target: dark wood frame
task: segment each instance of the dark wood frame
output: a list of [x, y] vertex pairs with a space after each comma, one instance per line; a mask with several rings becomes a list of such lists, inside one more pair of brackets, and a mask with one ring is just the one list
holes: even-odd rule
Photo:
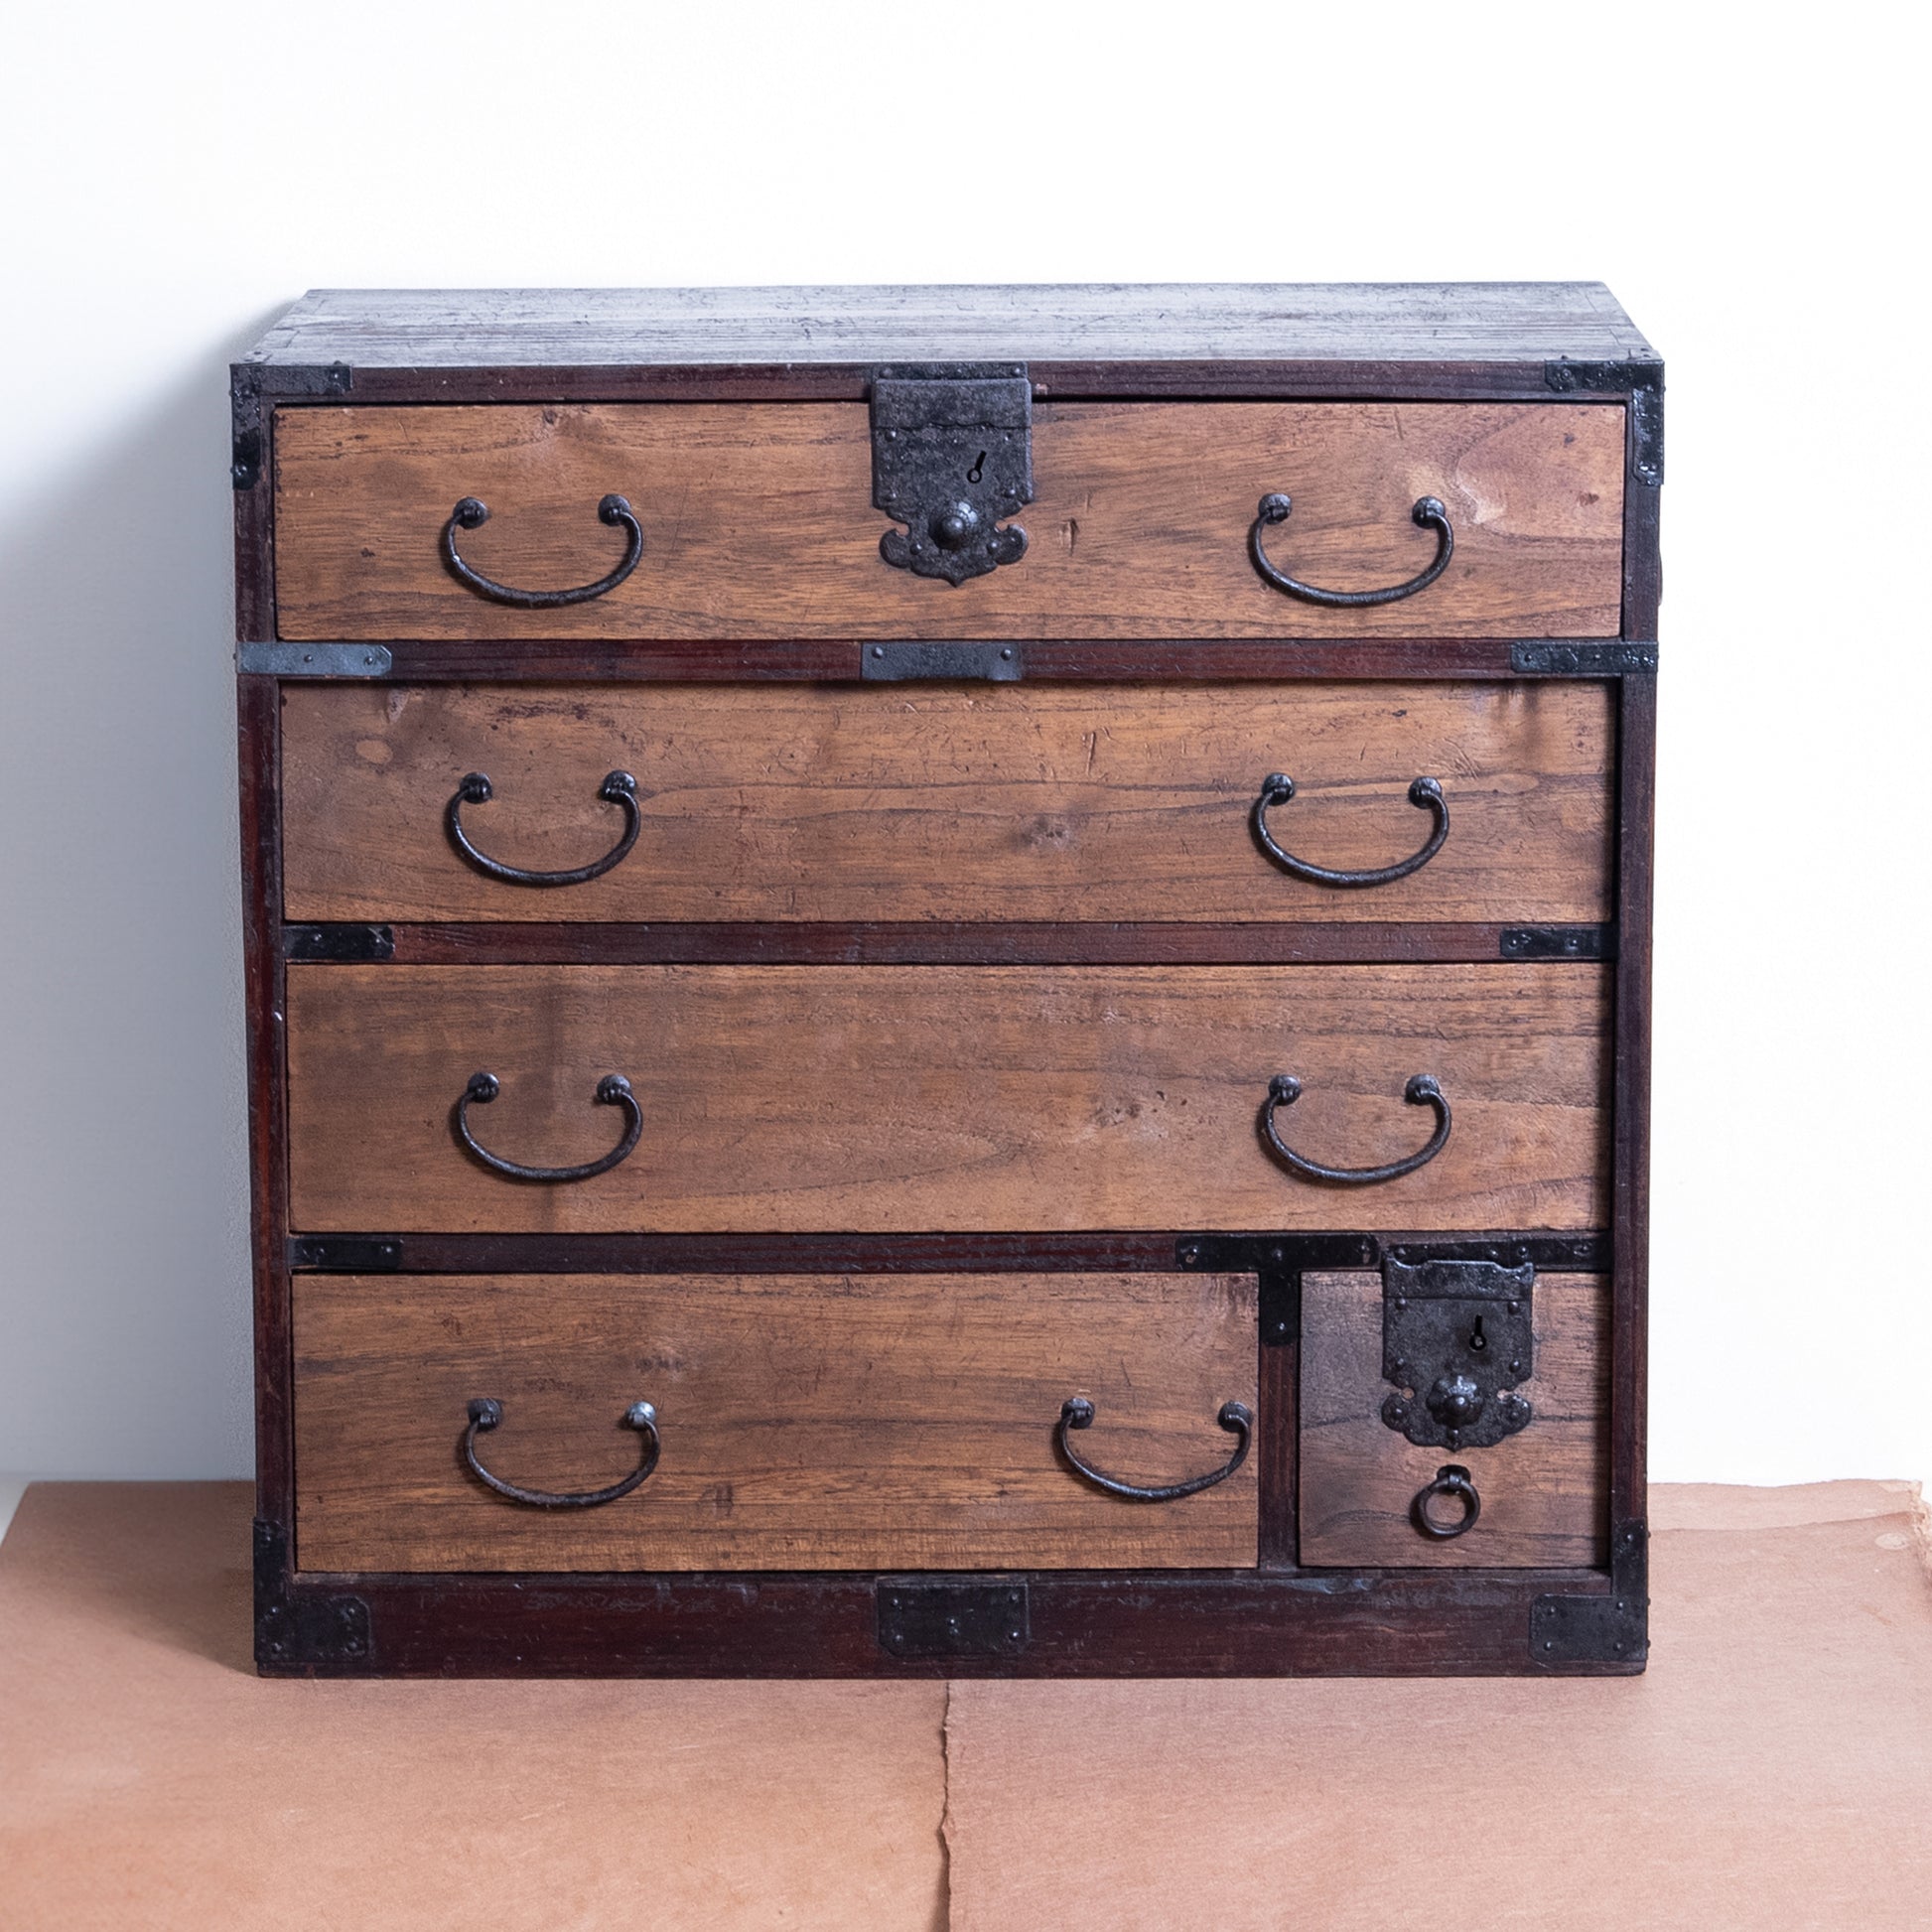
[[[1643, 1668], [1651, 857], [1656, 679], [1617, 672], [1617, 868], [1613, 1110], [1610, 1571], [1299, 1570], [1294, 1563], [1299, 1345], [1259, 1343], [1260, 1568], [1229, 1573], [1027, 1573], [1031, 1635], [1019, 1654], [899, 1659], [880, 1646], [877, 1574], [325, 1575], [296, 1568], [280, 803], [280, 679], [240, 675], [238, 701], [255, 1308], [258, 1665], [270, 1675], [491, 1675], [941, 1676], [1633, 1673]], [[1464, 960], [1498, 958], [1499, 926], [810, 927], [480, 925], [396, 926], [398, 961], [500, 959]], [[274, 411], [351, 394], [359, 402], [864, 399], [862, 365], [331, 369], [251, 362], [235, 368], [235, 430], [257, 437], [254, 482], [235, 490], [237, 640], [272, 640]], [[405, 1237], [410, 1272], [516, 1267], [630, 1271], [837, 1267], [1173, 1267], [1174, 1234], [815, 1237]], [[1554, 400], [1544, 359], [1515, 362], [1031, 362], [1037, 390], [1057, 398]], [[1027, 677], [1103, 680], [1513, 678], [1511, 639], [1353, 642], [1029, 642]], [[393, 643], [393, 681], [857, 679], [857, 643], [476, 642]], [[1639, 475], [1632, 389], [1661, 387], [1658, 364], [1633, 362], [1631, 390], [1592, 388], [1593, 398], [1627, 404], [1622, 638], [1654, 640], [1659, 595], [1658, 488]], [[1539, 1657], [1531, 1645], [1532, 1609], [1553, 1597], [1598, 1609], [1633, 1601], [1621, 1654]]]

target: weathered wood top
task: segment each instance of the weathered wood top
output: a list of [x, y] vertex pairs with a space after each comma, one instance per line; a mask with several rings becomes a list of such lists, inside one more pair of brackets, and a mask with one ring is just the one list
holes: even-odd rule
[[1655, 360], [1651, 347], [1601, 283], [1458, 283], [1450, 284], [1177, 284], [432, 291], [317, 290], [302, 297], [243, 359], [266, 366], [345, 364], [354, 369], [648, 365], [864, 364], [902, 360], [1012, 359], [1038, 362], [1523, 363], [1566, 356], [1580, 360]]

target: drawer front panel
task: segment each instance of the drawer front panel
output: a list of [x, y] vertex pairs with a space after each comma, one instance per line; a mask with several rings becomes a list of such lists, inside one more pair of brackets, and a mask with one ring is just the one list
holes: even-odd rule
[[[1601, 1567], [1608, 1559], [1609, 1283], [1600, 1276], [1538, 1275], [1533, 1291], [1534, 1374], [1519, 1389], [1534, 1411], [1528, 1427], [1492, 1447], [1457, 1450], [1414, 1445], [1382, 1422], [1381, 1405], [1394, 1388], [1383, 1379], [1383, 1285], [1379, 1274], [1345, 1273], [1303, 1277], [1300, 1511], [1302, 1562], [1314, 1567]], [[1464, 1468], [1481, 1502], [1473, 1528], [1449, 1540], [1434, 1540], [1417, 1529], [1410, 1514], [1417, 1494], [1449, 1463]], [[1439, 1511], [1444, 1522], [1458, 1520], [1452, 1498]]]
[[[1256, 1333], [1253, 1278], [1130, 1274], [843, 1277], [443, 1278], [299, 1276], [295, 1283], [297, 1562], [305, 1571], [609, 1571], [1248, 1567], [1256, 1562], [1256, 1455], [1219, 1484], [1173, 1502], [1134, 1502], [1098, 1490], [1059, 1458], [1054, 1429], [1067, 1399], [1090, 1401], [1094, 1421], [1070, 1441], [1102, 1472], [1141, 1484], [1173, 1483], [1228, 1463], [1237, 1438], [1215, 1421], [1225, 1402], [1255, 1406]], [[640, 1465], [639, 1438], [619, 1421], [636, 1401], [652, 1403], [662, 1450], [653, 1472], [625, 1497], [591, 1508], [533, 1508], [494, 1494], [463, 1464], [468, 1403], [482, 1397], [500, 1403], [501, 1424], [476, 1441], [484, 1467], [521, 1487], [568, 1492], [615, 1484]]]
[[[1039, 403], [1034, 413], [1035, 501], [1015, 518], [1031, 537], [1025, 558], [957, 587], [887, 565], [878, 546], [893, 520], [872, 506], [871, 421], [864, 404], [283, 407], [276, 416], [276, 600], [282, 636], [301, 639], [561, 636], [592, 638], [1613, 636], [1620, 625], [1624, 412], [1621, 404]], [[627, 532], [599, 521], [598, 505], [612, 492], [626, 497], [642, 528], [642, 560], [608, 594], [556, 610], [508, 608], [466, 588], [443, 560], [442, 532], [460, 498], [486, 503], [489, 521], [459, 534], [461, 555], [485, 577], [523, 591], [593, 584], [625, 560]], [[1452, 561], [1425, 591], [1386, 606], [1313, 606], [1269, 587], [1247, 550], [1261, 497], [1287, 492], [1294, 510], [1264, 538], [1278, 568], [1327, 591], [1377, 590], [1412, 580], [1436, 557], [1437, 537], [1411, 520], [1420, 497], [1441, 498], [1455, 535]]]
[[[1569, 964], [1415, 967], [291, 967], [288, 972], [291, 1210], [296, 1228], [403, 1231], [900, 1231], [1117, 1228], [1594, 1227], [1606, 1220], [1608, 969]], [[1365, 1168], [1414, 1155], [1432, 1138], [1433, 1108], [1402, 1099], [1412, 1076], [1434, 1075], [1454, 1114], [1448, 1145], [1415, 1172], [1374, 1185], [1337, 1185], [1294, 1173], [1264, 1145], [1259, 1122], [1273, 1076], [1300, 1080], [1301, 1099], [1273, 1110], [1276, 1129], [1293, 1151], [1329, 1167]], [[541, 1169], [587, 1166], [611, 1155], [636, 1108], [636, 1150], [607, 1173], [554, 1184], [505, 1177], [463, 1149], [453, 1116], [473, 1074], [496, 1075], [501, 1097], [468, 1107], [469, 1130], [495, 1157]], [[600, 1082], [614, 1073], [629, 1081], [635, 1102], [595, 1104]]]
[[[1608, 917], [1611, 731], [1607, 687], [1589, 682], [1500, 685], [881, 688], [778, 684], [595, 688], [296, 686], [284, 695], [285, 895], [291, 919], [1268, 921], [1286, 919], [1592, 922]], [[1264, 777], [1281, 771], [1295, 780], [1293, 800], [1269, 808], [1268, 831], [1291, 856], [1335, 872], [1386, 868], [1423, 848], [1434, 822], [1408, 795], [1418, 776], [1440, 780], [1449, 833], [1426, 865], [1385, 885], [1349, 889], [1300, 878], [1264, 854], [1250, 822]], [[617, 865], [588, 881], [541, 891], [496, 878], [459, 853], [445, 819], [466, 773], [485, 773], [493, 796], [460, 807], [462, 831], [488, 860], [533, 873], [583, 869], [620, 843], [628, 814], [599, 791], [613, 769], [634, 774], [640, 835]]]

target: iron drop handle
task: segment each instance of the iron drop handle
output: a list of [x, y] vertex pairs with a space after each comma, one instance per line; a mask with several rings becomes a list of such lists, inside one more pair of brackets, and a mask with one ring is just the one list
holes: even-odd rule
[[1434, 821], [1430, 836], [1419, 850], [1406, 859], [1384, 868], [1357, 871], [1333, 870], [1297, 858], [1279, 845], [1269, 830], [1266, 814], [1271, 807], [1289, 802], [1297, 790], [1292, 776], [1274, 772], [1265, 777], [1251, 817], [1255, 837], [1266, 853], [1285, 870], [1297, 877], [1315, 884], [1337, 887], [1373, 887], [1388, 884], [1417, 872], [1433, 858], [1446, 841], [1449, 825], [1449, 812], [1440, 781], [1430, 776], [1417, 776], [1409, 786], [1408, 799], [1413, 806], [1430, 811]]
[[491, 513], [482, 500], [467, 496], [457, 502], [442, 532], [442, 552], [448, 568], [467, 588], [491, 601], [527, 610], [557, 609], [592, 601], [619, 587], [634, 570], [643, 552], [643, 536], [640, 524], [623, 495], [606, 494], [598, 504], [598, 516], [606, 525], [623, 528], [629, 533], [625, 556], [611, 573], [589, 585], [554, 591], [526, 591], [503, 585], [482, 575], [461, 556], [457, 546], [457, 530], [474, 530], [486, 521]]
[[468, 1403], [469, 1425], [463, 1442], [463, 1453], [471, 1471], [489, 1488], [514, 1501], [539, 1508], [584, 1508], [613, 1502], [631, 1492], [651, 1474], [659, 1459], [661, 1446], [654, 1407], [648, 1402], [633, 1403], [623, 1414], [622, 1426], [637, 1431], [644, 1439], [639, 1466], [621, 1481], [600, 1489], [577, 1492], [557, 1492], [529, 1489], [508, 1482], [483, 1466], [477, 1452], [478, 1435], [495, 1430], [502, 1422], [502, 1404], [493, 1398], [477, 1398]]
[[626, 1159], [635, 1148], [641, 1135], [642, 1114], [628, 1081], [619, 1074], [607, 1074], [599, 1081], [593, 1098], [600, 1104], [621, 1106], [626, 1116], [625, 1130], [618, 1147], [601, 1159], [574, 1167], [542, 1168], [516, 1164], [490, 1152], [476, 1140], [469, 1127], [470, 1106], [490, 1104], [498, 1097], [501, 1082], [487, 1070], [473, 1074], [455, 1108], [454, 1127], [461, 1144], [485, 1167], [514, 1179], [551, 1183], [583, 1180], [613, 1170]]
[[1231, 1400], [1223, 1404], [1216, 1419], [1220, 1427], [1238, 1436], [1238, 1444], [1230, 1459], [1223, 1465], [1197, 1477], [1167, 1485], [1139, 1486], [1107, 1475], [1083, 1459], [1071, 1446], [1070, 1433], [1089, 1428], [1094, 1420], [1095, 1406], [1085, 1398], [1071, 1398], [1064, 1402], [1056, 1430], [1057, 1448], [1074, 1470], [1101, 1490], [1130, 1500], [1152, 1502], [1177, 1500], [1214, 1486], [1238, 1470], [1248, 1454], [1252, 1437], [1253, 1413], [1244, 1403]]
[[615, 770], [606, 775], [597, 794], [600, 799], [620, 805], [626, 823], [616, 845], [601, 858], [581, 868], [553, 871], [535, 871], [514, 867], [489, 858], [472, 843], [461, 821], [461, 806], [485, 802], [493, 796], [493, 786], [487, 774], [475, 771], [465, 774], [446, 808], [446, 830], [459, 853], [480, 872], [500, 882], [529, 887], [559, 887], [586, 883], [613, 869], [629, 853], [639, 834], [640, 815], [636, 801], [636, 780], [628, 771]]
[[[1434, 1540], [1449, 1540], [1464, 1534], [1474, 1526], [1480, 1514], [1481, 1502], [1468, 1470], [1461, 1465], [1449, 1464], [1440, 1468], [1435, 1478], [1418, 1491], [1411, 1504], [1411, 1519], [1419, 1533]], [[1430, 1504], [1438, 1496], [1453, 1498], [1459, 1506], [1459, 1516], [1446, 1521], [1432, 1514]]]
[[1440, 498], [1427, 494], [1416, 501], [1411, 513], [1416, 526], [1437, 532], [1438, 554], [1425, 570], [1405, 583], [1382, 589], [1354, 592], [1327, 591], [1302, 582], [1276, 567], [1265, 554], [1263, 528], [1285, 522], [1292, 511], [1292, 498], [1284, 493], [1271, 493], [1260, 498], [1257, 517], [1251, 528], [1249, 544], [1252, 561], [1263, 579], [1278, 590], [1306, 602], [1329, 608], [1364, 608], [1388, 604], [1413, 596], [1433, 584], [1447, 568], [1453, 554], [1453, 533], [1445, 504]]
[[1410, 1105], [1431, 1105], [1437, 1114], [1437, 1127], [1428, 1144], [1412, 1156], [1383, 1166], [1359, 1169], [1332, 1168], [1313, 1162], [1292, 1149], [1280, 1138], [1275, 1119], [1277, 1108], [1293, 1104], [1302, 1094], [1302, 1084], [1294, 1075], [1275, 1075], [1260, 1117], [1264, 1137], [1277, 1156], [1293, 1172], [1310, 1179], [1341, 1184], [1368, 1184], [1391, 1180], [1417, 1171], [1436, 1157], [1448, 1142], [1451, 1129], [1450, 1109], [1435, 1076], [1424, 1074], [1413, 1076], [1405, 1087], [1404, 1098]]

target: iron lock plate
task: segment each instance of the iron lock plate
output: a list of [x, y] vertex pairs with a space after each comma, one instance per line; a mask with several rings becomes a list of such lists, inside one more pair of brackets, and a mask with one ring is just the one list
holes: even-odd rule
[[1533, 1264], [1505, 1267], [1491, 1261], [1429, 1259], [1411, 1263], [1391, 1254], [1383, 1262], [1383, 1375], [1401, 1392], [1384, 1398], [1382, 1421], [1418, 1446], [1457, 1450], [1491, 1447], [1526, 1427], [1532, 1418], [1531, 1403], [1511, 1391], [1533, 1374]]
[[891, 1656], [907, 1660], [982, 1656], [1007, 1657], [1024, 1651], [1030, 1636], [1028, 1589], [1025, 1583], [1008, 1580], [955, 1580], [902, 1579], [881, 1581], [876, 1587], [878, 1638], [881, 1649]]
[[870, 383], [874, 504], [907, 526], [882, 534], [880, 549], [887, 564], [954, 585], [1020, 560], [1028, 547], [1025, 529], [998, 521], [1034, 500], [1031, 455], [1031, 384], [1024, 364], [923, 364], [877, 368]]

